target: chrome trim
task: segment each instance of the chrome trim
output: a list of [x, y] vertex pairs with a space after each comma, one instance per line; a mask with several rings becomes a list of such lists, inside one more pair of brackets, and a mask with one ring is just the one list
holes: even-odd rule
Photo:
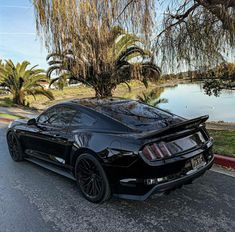
[[120, 182], [127, 183], [131, 181], [137, 181], [137, 179], [135, 178], [128, 178], [120, 180]]

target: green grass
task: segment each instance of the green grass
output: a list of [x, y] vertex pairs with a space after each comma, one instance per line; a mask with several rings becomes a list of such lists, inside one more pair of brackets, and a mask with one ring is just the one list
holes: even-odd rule
[[12, 100], [11, 97], [9, 97], [1, 96], [0, 99], [0, 106], [7, 107], [11, 107], [15, 106], [15, 105]]
[[235, 157], [235, 131], [214, 130], [213, 130], [209, 130], [210, 135], [214, 138], [214, 152], [222, 155], [226, 155]]
[[16, 119], [20, 117], [18, 116], [17, 116], [5, 113], [0, 113], [0, 117], [11, 119]]

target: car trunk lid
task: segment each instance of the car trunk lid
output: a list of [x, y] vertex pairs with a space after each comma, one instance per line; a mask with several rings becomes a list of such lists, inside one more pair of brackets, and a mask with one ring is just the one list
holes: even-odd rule
[[204, 116], [188, 120], [175, 124], [169, 126], [163, 129], [156, 131], [151, 131], [143, 134], [139, 136], [139, 139], [143, 140], [143, 145], [141, 149], [140, 148], [140, 153], [150, 161], [169, 158], [178, 155], [182, 154], [190, 150], [198, 149], [204, 145], [208, 138], [208, 137], [205, 133], [203, 125], [208, 118], [208, 116]]

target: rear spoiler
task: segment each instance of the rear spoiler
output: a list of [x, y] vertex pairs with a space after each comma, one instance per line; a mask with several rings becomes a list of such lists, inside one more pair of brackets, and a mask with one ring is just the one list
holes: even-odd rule
[[150, 131], [142, 134], [139, 138], [143, 139], [147, 139], [152, 137], [154, 136], [158, 136], [163, 135], [170, 132], [171, 133], [173, 133], [182, 130], [190, 129], [199, 127], [199, 125], [205, 123], [207, 119], [208, 121], [209, 116], [208, 115], [204, 115], [206, 116], [203, 116], [188, 120], [186, 120], [182, 122], [170, 125], [167, 127], [160, 130]]

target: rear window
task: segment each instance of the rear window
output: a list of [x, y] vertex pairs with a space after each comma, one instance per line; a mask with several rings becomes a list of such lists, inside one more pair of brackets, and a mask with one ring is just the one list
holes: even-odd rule
[[152, 130], [166, 127], [168, 125], [172, 122], [171, 121], [175, 119], [171, 114], [154, 107], [135, 101], [130, 101], [126, 102], [120, 102], [108, 104], [104, 104], [96, 106], [95, 109], [100, 112], [109, 116], [130, 127], [137, 129], [146, 130]]

